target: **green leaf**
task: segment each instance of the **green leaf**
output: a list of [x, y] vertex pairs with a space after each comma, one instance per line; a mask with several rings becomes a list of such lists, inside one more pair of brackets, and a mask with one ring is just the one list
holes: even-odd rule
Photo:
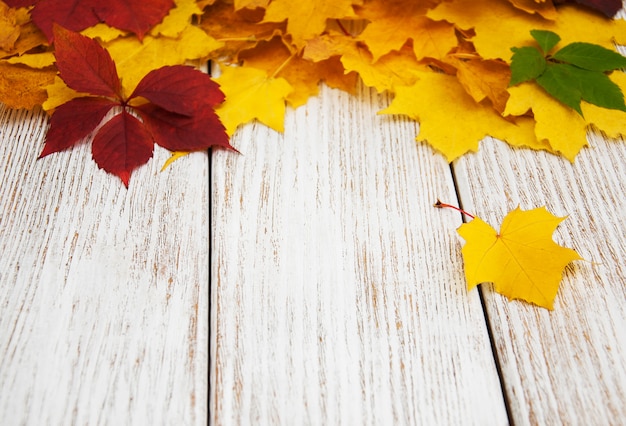
[[580, 83], [570, 70], [571, 66], [560, 64], [548, 63], [543, 74], [536, 79], [537, 83], [552, 96], [564, 104], [575, 110], [581, 115], [583, 114], [580, 105], [582, 94], [579, 89]]
[[607, 75], [601, 72], [584, 70], [576, 67], [562, 64], [565, 67], [570, 67], [569, 71], [574, 78], [579, 82], [578, 90], [580, 91], [583, 100], [589, 103], [605, 108], [626, 111], [626, 106], [624, 102], [624, 97], [619, 86], [612, 81]]
[[618, 85], [611, 81], [607, 75], [601, 72], [585, 70], [572, 65], [548, 63], [546, 71], [535, 81], [551, 95], [563, 103], [569, 106], [582, 115], [580, 100], [605, 108], [626, 111], [623, 95]]
[[541, 48], [545, 55], [561, 40], [559, 35], [551, 31], [545, 30], [531, 30], [530, 32], [532, 36], [537, 42]]
[[527, 47], [515, 48], [510, 49], [514, 52], [511, 59], [511, 78], [509, 84], [511, 86], [527, 81], [535, 79], [541, 75], [546, 70], [546, 60], [539, 50], [533, 47]]
[[551, 58], [568, 63], [587, 70], [604, 72], [626, 67], [626, 57], [614, 51], [601, 46], [588, 43], [576, 42], [567, 45], [555, 53]]

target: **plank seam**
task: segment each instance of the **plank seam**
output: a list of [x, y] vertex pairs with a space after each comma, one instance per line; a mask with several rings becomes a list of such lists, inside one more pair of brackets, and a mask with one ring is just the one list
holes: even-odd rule
[[[480, 302], [484, 317], [492, 354], [494, 361], [502, 394], [504, 401], [508, 422], [512, 426], [515, 424], [512, 414], [510, 401], [505, 386], [505, 380], [500, 361], [488, 312], [486, 306], [483, 285], [479, 283], [478, 288]], [[465, 210], [462, 200], [453, 163], [450, 163], [449, 165], [454, 187], [455, 194], [459, 208]], [[460, 213], [463, 223], [467, 223], [467, 219], [465, 215]]]

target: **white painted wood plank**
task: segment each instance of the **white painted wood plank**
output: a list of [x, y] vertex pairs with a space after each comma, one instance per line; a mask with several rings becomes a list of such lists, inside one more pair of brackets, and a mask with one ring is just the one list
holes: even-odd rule
[[214, 424], [506, 424], [507, 417], [477, 291], [467, 295], [462, 276], [460, 245], [454, 230], [461, 224], [458, 213], [433, 209], [435, 199], [456, 199], [449, 166], [428, 148], [414, 144], [415, 123], [374, 114], [389, 102], [366, 91], [355, 97], [323, 87], [321, 95], [296, 111], [288, 111], [284, 136], [253, 123], [237, 132], [233, 142], [243, 155], [215, 152], [212, 167], [213, 215], [210, 420]]
[[0, 424], [5, 425], [116, 424], [205, 424], [207, 419], [208, 367], [208, 156], [196, 153], [173, 164], [170, 170], [160, 174], [159, 169], [169, 154], [158, 149], [155, 159], [132, 175], [129, 191], [115, 178], [98, 169], [85, 146], [38, 160], [46, 122], [43, 114], [0, 109], [0, 180], [0, 384]]
[[466, 156], [456, 163], [455, 168], [464, 207], [498, 228], [504, 215], [519, 204], [523, 210], [546, 205], [549, 211], [560, 216], [570, 215], [558, 228], [555, 238], [561, 244], [574, 248], [590, 262], [577, 262], [567, 268], [552, 312], [519, 302], [508, 302], [488, 285], [485, 290], [488, 310], [515, 424], [619, 424], [626, 418], [626, 231], [626, 144], [591, 136], [591, 148], [582, 151], [573, 164], [561, 158], [542, 152], [514, 149], [493, 140], [484, 140], [479, 153]]

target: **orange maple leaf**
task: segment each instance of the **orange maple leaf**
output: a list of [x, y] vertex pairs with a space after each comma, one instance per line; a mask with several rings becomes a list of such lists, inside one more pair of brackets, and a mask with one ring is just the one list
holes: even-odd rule
[[504, 219], [499, 233], [493, 228], [479, 218], [474, 218], [471, 222], [461, 225], [457, 232], [467, 241], [462, 250], [468, 290], [483, 282], [493, 282], [497, 292], [506, 296], [510, 299], [521, 299], [551, 310], [558, 290], [564, 268], [572, 261], [582, 259], [576, 251], [562, 247], [552, 240], [552, 235], [559, 223], [565, 219], [553, 215], [543, 207], [522, 212], [519, 207], [507, 215]]
[[307, 41], [321, 34], [326, 27], [326, 21], [329, 19], [339, 19], [355, 17], [353, 6], [361, 4], [363, 0], [338, 0], [330, 2], [304, 1], [294, 2], [290, 0], [273, 0], [267, 8], [263, 22], [281, 22], [287, 19], [287, 33], [291, 36], [293, 44], [299, 48], [303, 48]]
[[363, 7], [357, 10], [357, 14], [364, 19], [371, 21], [358, 38], [366, 43], [373, 56], [374, 61], [378, 60], [383, 54], [399, 50], [408, 40], [412, 40], [415, 54], [417, 58], [431, 57], [439, 59], [446, 55], [457, 43], [454, 26], [448, 22], [442, 21], [434, 21], [424, 16], [428, 8], [433, 6], [437, 3], [432, 1], [417, 2], [413, 0], [376, 0], [365, 3]]

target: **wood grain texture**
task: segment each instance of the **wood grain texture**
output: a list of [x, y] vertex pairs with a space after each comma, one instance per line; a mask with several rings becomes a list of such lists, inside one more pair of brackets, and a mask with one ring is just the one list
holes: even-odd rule
[[243, 154], [214, 153], [212, 168], [213, 215], [210, 420], [214, 424], [505, 424], [507, 419], [478, 293], [467, 294], [462, 273], [459, 242], [454, 231], [460, 224], [459, 214], [432, 208], [435, 199], [456, 199], [449, 166], [428, 148], [414, 144], [415, 124], [375, 113], [389, 102], [365, 90], [355, 97], [323, 87], [322, 94], [300, 109], [288, 112], [284, 136], [253, 123], [240, 129], [232, 142]]
[[3, 425], [42, 424], [205, 424], [207, 415], [208, 343], [208, 156], [198, 153], [174, 163], [169, 171], [158, 172], [168, 154], [160, 149], [153, 160], [134, 174], [127, 191], [117, 178], [105, 174], [91, 161], [88, 145], [38, 160], [46, 124], [44, 114], [0, 109], [0, 178], [0, 354], [0, 421]]
[[626, 417], [626, 233], [623, 226], [626, 220], [626, 146], [623, 141], [607, 141], [596, 135], [590, 135], [590, 148], [583, 150], [574, 163], [544, 152], [514, 149], [493, 140], [483, 141], [480, 152], [458, 160], [454, 167], [459, 185], [463, 206], [498, 228], [506, 213], [519, 205], [525, 210], [546, 205], [548, 210], [559, 216], [570, 216], [556, 230], [555, 241], [575, 249], [589, 262], [576, 262], [567, 268], [552, 312], [520, 302], [509, 302], [483, 283], [490, 321], [515, 424], [620, 424]]

